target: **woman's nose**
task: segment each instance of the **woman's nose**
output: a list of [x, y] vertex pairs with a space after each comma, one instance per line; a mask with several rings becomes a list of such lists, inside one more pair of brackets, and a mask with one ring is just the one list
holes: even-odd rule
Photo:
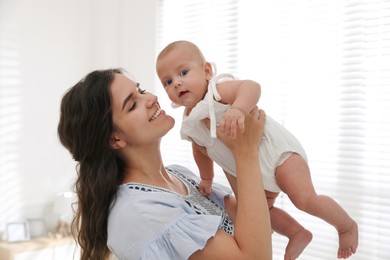
[[152, 94], [148, 94], [147, 101], [146, 103], [148, 108], [152, 107], [157, 101], [158, 99], [156, 95]]

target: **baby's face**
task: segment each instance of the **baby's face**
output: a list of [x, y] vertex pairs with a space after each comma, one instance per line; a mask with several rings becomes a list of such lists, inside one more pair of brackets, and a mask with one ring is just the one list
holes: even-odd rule
[[170, 51], [158, 60], [156, 66], [158, 75], [161, 82], [171, 101], [178, 105], [187, 107], [188, 108], [192, 108], [201, 100], [202, 100], [207, 90], [208, 82], [208, 70], [209, 64], [205, 62], [194, 53], [184, 48], [179, 48], [179, 47]]

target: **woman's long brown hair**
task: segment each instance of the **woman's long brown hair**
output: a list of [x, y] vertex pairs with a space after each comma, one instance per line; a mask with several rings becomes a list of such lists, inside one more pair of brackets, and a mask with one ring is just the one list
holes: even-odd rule
[[75, 206], [75, 214], [71, 225], [72, 233], [80, 247], [82, 260], [92, 260], [107, 259], [110, 254], [107, 244], [107, 223], [110, 206], [114, 200], [117, 187], [123, 177], [123, 162], [110, 147], [110, 139], [113, 127], [109, 88], [116, 73], [123, 73], [118, 69], [92, 71], [87, 76], [66, 92], [61, 101], [60, 118], [58, 126], [58, 136], [63, 146], [67, 148], [77, 162], [77, 177], [74, 187], [78, 200]]

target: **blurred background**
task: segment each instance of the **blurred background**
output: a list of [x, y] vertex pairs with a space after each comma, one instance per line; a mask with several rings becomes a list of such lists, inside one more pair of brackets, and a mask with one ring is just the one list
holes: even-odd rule
[[[122, 67], [132, 74], [146, 89], [158, 95], [164, 109], [176, 118], [176, 126], [161, 143], [166, 164], [181, 164], [196, 171], [189, 143], [179, 139], [179, 131], [182, 109], [173, 110], [155, 74], [155, 60], [158, 53], [164, 46], [172, 41], [183, 39], [192, 41], [200, 47], [208, 61], [215, 61], [219, 73], [234, 73], [238, 78], [256, 80], [262, 85], [262, 96], [258, 105], [297, 136], [307, 151], [313, 181], [318, 193], [329, 195], [339, 202], [359, 224], [360, 240], [358, 251], [351, 259], [389, 259], [386, 247], [390, 242], [390, 1], [320, 0], [316, 1], [268, 0], [141, 0], [130, 1], [122, 0], [67, 0], [0, 0], [0, 232], [4, 232], [7, 223], [27, 219], [43, 219], [49, 231], [65, 218], [58, 212], [58, 194], [68, 194], [76, 177], [75, 164], [70, 155], [59, 143], [56, 131], [59, 115], [59, 104], [64, 92], [92, 70], [114, 67]], [[285, 209], [314, 234], [314, 238], [299, 259], [337, 259], [338, 237], [333, 227], [322, 221], [295, 209], [287, 197], [281, 193], [276, 204]], [[282, 259], [287, 239], [273, 233], [274, 259]], [[219, 169], [216, 181], [228, 184]]]

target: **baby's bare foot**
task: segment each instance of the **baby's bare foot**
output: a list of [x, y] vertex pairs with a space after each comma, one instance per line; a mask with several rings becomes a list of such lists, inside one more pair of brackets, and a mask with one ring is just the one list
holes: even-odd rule
[[342, 258], [344, 259], [349, 257], [356, 252], [356, 250], [358, 246], [358, 226], [357, 224], [354, 220], [353, 222], [349, 229], [345, 230], [346, 231], [339, 232], [339, 247], [337, 256], [338, 258]]
[[291, 238], [290, 237], [289, 242], [286, 248], [285, 253], [284, 259], [287, 260], [294, 260], [298, 258], [298, 257], [303, 251], [310, 242], [311, 242], [312, 238], [312, 233], [305, 229], [303, 229], [297, 233]]

